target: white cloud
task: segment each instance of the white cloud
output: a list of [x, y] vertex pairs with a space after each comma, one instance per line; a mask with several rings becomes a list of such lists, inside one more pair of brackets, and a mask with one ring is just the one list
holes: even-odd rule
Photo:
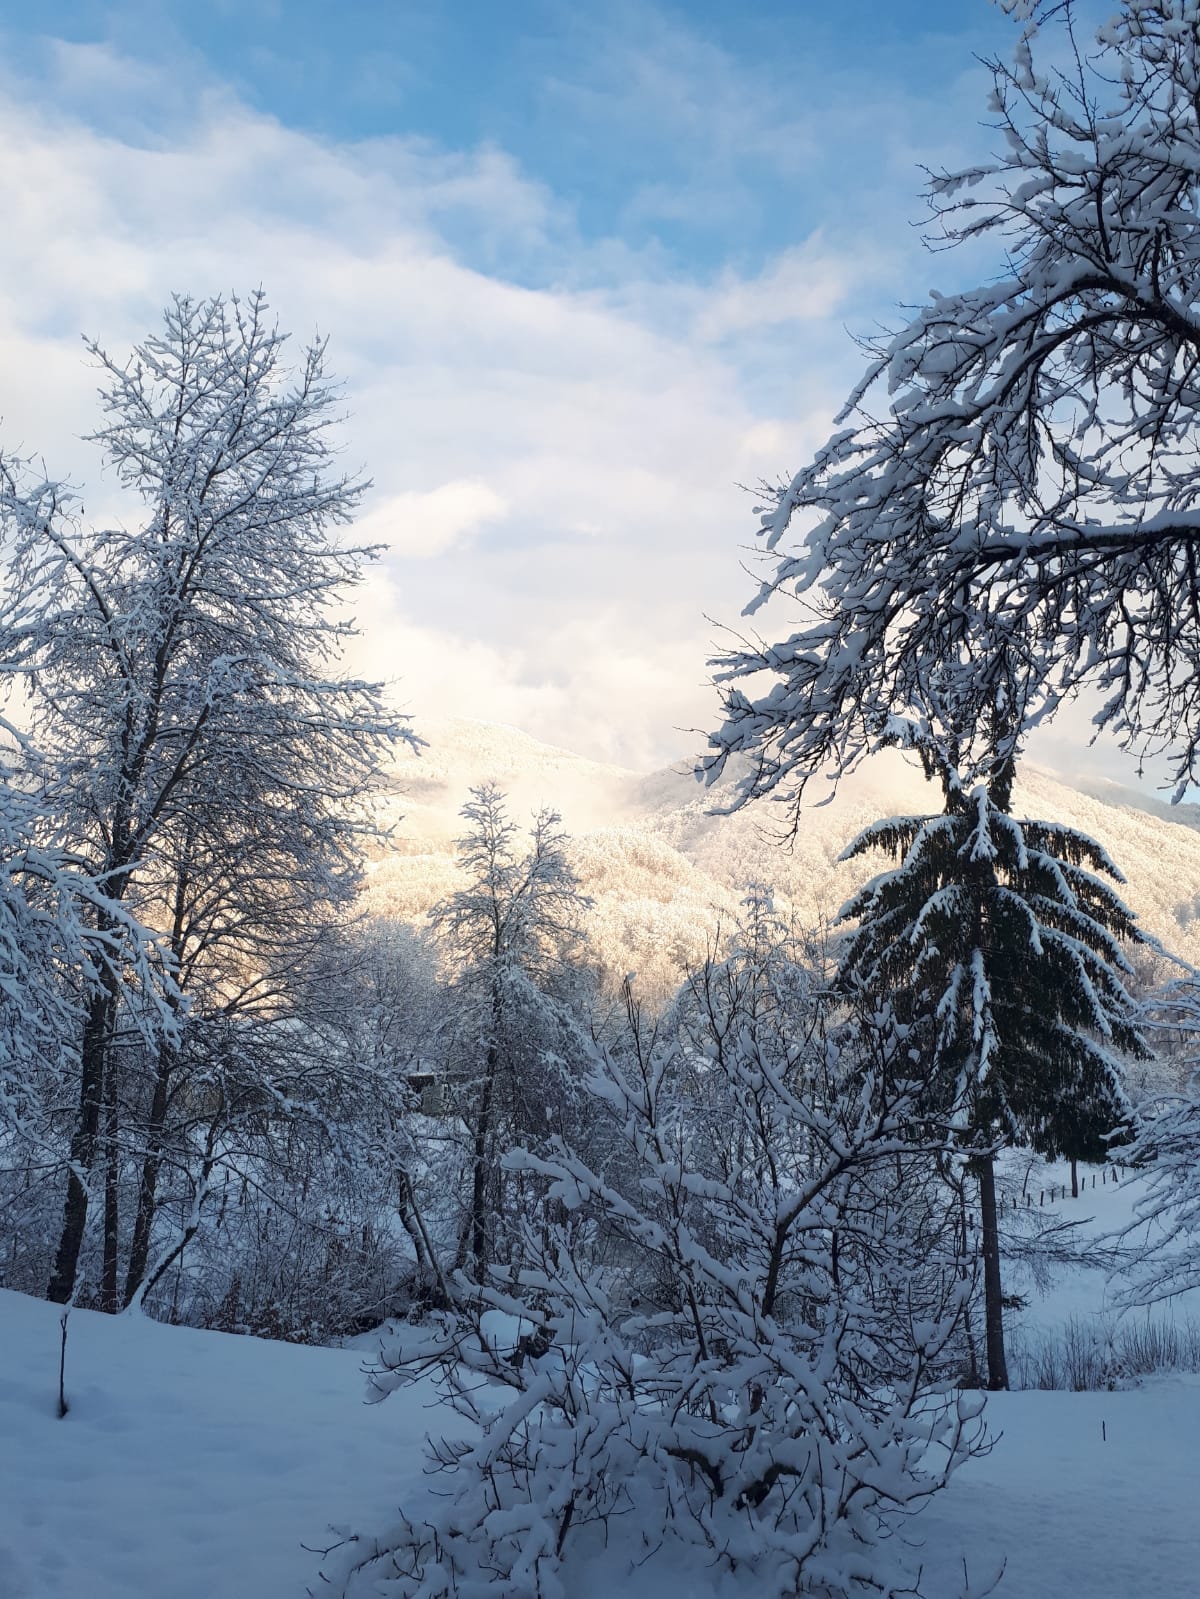
[[394, 555], [422, 559], [440, 555], [466, 540], [484, 526], [504, 517], [509, 509], [508, 502], [485, 483], [470, 479], [448, 482], [427, 493], [408, 492], [395, 495], [356, 522], [356, 536], [366, 544], [385, 543]]
[[705, 685], [693, 640], [630, 635], [627, 623], [615, 612], [600, 613], [589, 618], [562, 617], [532, 637], [501, 642], [409, 620], [381, 593], [379, 573], [373, 573], [357, 613], [362, 631], [349, 656], [355, 671], [388, 684], [396, 710], [413, 716], [418, 733], [424, 716], [481, 719], [529, 730], [542, 741], [638, 771], [691, 760], [705, 742], [695, 731], [711, 719], [712, 693]]
[[[508, 722], [593, 757], [642, 768], [689, 756], [719, 713], [706, 673], [717, 618], [734, 624], [754, 585], [740, 568], [755, 528], [751, 499], [735, 486], [789, 473], [819, 444], [860, 360], [838, 322], [862, 326], [917, 242], [903, 222], [915, 210], [913, 164], [947, 154], [912, 142], [928, 131], [885, 98], [858, 103], [872, 155], [853, 179], [874, 185], [859, 236], [802, 228], [782, 202], [772, 215], [780, 246], [766, 262], [748, 254], [707, 283], [671, 268], [666, 254], [616, 238], [584, 245], [569, 207], [495, 146], [452, 152], [409, 137], [339, 144], [280, 125], [187, 66], [184, 75], [131, 62], [103, 47], [56, 46], [44, 81], [0, 75], [0, 447], [45, 453], [49, 470], [85, 484], [88, 511], [102, 521], [126, 509], [80, 437], [99, 422], [81, 331], [120, 353], [151, 328], [172, 289], [200, 294], [265, 285], [286, 328], [329, 334], [331, 367], [346, 380], [346, 463], [376, 483], [353, 538], [389, 547], [353, 601], [363, 631], [350, 652], [351, 669], [395, 682], [397, 703], [417, 719], [456, 715]], [[822, 120], [792, 92], [764, 94], [721, 55], [636, 7], [637, 26], [623, 39], [597, 36], [592, 80], [559, 84], [595, 126], [679, 159], [662, 184], [633, 186], [626, 215], [729, 218], [732, 259], [739, 206], [761, 204], [766, 183], [792, 181], [829, 146], [834, 167], [855, 158], [845, 119]], [[761, 163], [758, 198], [744, 191], [748, 164]]]
[[[87, 484], [89, 508], [106, 515], [113, 487], [97, 481], [94, 452], [78, 440], [98, 420], [78, 336], [84, 330], [118, 353], [151, 328], [172, 289], [200, 294], [265, 285], [285, 327], [329, 334], [331, 367], [346, 380], [346, 461], [377, 485], [355, 537], [391, 546], [355, 604], [367, 633], [355, 652], [355, 667], [402, 680], [404, 704], [416, 715], [465, 715], [511, 722], [584, 752], [634, 766], [675, 759], [698, 741], [675, 730], [713, 721], [716, 701], [706, 682], [712, 615], [734, 620], [751, 587], [739, 566], [755, 523], [738, 483], [793, 466], [822, 435], [841, 383], [805, 352], [852, 275], [852, 263], [816, 240], [743, 277], [728, 271], [711, 290], [684, 279], [641, 279], [638, 259], [599, 247], [594, 287], [528, 287], [464, 263], [451, 242], [456, 230], [553, 261], [570, 216], [501, 151], [446, 152], [402, 138], [342, 146], [283, 127], [210, 83], [182, 100], [172, 79], [98, 49], [60, 48], [53, 81], [32, 86], [0, 78], [0, 216], [0, 444], [44, 452], [49, 469]], [[127, 100], [141, 106], [137, 126], [77, 120], [70, 108]]]
[[803, 246], [782, 252], [759, 276], [745, 280], [730, 272], [724, 273], [696, 319], [697, 335], [707, 340], [719, 340], [754, 329], [777, 328], [788, 322], [827, 319], [849, 298], [861, 269], [849, 271], [846, 260], [824, 249], [818, 237]]

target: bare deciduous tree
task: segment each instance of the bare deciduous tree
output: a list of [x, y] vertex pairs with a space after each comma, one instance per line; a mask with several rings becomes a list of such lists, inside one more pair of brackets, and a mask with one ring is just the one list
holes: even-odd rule
[[[356, 871], [362, 822], [355, 815], [397, 730], [374, 686], [337, 675], [338, 653], [351, 630], [340, 610], [371, 552], [339, 541], [365, 486], [337, 471], [331, 427], [337, 417], [337, 392], [324, 373], [324, 345], [313, 343], [290, 368], [260, 292], [246, 301], [174, 299], [162, 325], [124, 364], [89, 345], [102, 372], [105, 424], [95, 436], [106, 462], [143, 513], [135, 525], [94, 531], [79, 524], [70, 492], [4, 463], [0, 507], [15, 535], [5, 616], [10, 644], [33, 685], [34, 736], [44, 758], [46, 808], [60, 841], [79, 855], [111, 900], [162, 929], [187, 987], [226, 990], [252, 985], [301, 929], [347, 898]], [[103, 1299], [117, 1303], [116, 1155], [120, 1104], [114, 1041], [125, 1002], [117, 972], [109, 966], [90, 992], [80, 1042], [79, 1102], [61, 1238], [49, 1294], [65, 1301], [73, 1292], [94, 1170], [103, 1151], [106, 1160]], [[131, 1287], [143, 1269], [163, 1117], [157, 1102], [146, 1125], [139, 1233]], [[178, 1057], [169, 1044], [159, 1054], [154, 1098], [161, 1102]], [[109, 936], [117, 913], [100, 907], [94, 917], [97, 936]]]

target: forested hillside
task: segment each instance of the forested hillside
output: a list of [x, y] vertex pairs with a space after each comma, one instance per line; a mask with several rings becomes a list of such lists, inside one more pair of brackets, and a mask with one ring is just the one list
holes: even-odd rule
[[[396, 832], [370, 864], [365, 900], [371, 912], [417, 923], [456, 883], [454, 840], [462, 828], [458, 812], [473, 786], [491, 780], [504, 792], [517, 819], [546, 804], [561, 812], [572, 861], [593, 904], [585, 914], [590, 949], [616, 986], [632, 971], [648, 998], [661, 999], [677, 985], [685, 969], [700, 962], [719, 924], [733, 919], [747, 885], [758, 882], [774, 888], [778, 906], [807, 928], [832, 920], [853, 891], [880, 867], [868, 858], [839, 863], [838, 857], [855, 835], [882, 815], [920, 813], [939, 804], [915, 760], [887, 751], [844, 781], [828, 805], [808, 808], [794, 837], [786, 837], [782, 815], [768, 801], [724, 815], [735, 780], [733, 769], [712, 787], [703, 787], [684, 766], [643, 775], [589, 761], [508, 727], [445, 718], [420, 724], [429, 749], [401, 754], [395, 764], [396, 794], [388, 801]], [[1102, 843], [1127, 878], [1125, 897], [1151, 935], [1172, 955], [1200, 964], [1200, 828], [1194, 806], [1170, 807], [1153, 793], [1075, 786], [1065, 777], [1024, 765], [1017, 779], [1014, 811], [1067, 822]], [[1153, 967], [1154, 957], [1144, 952], [1138, 959]]]

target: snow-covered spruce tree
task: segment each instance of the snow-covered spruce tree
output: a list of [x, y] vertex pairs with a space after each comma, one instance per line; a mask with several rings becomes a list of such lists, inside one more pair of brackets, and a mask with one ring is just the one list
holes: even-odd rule
[[[337, 392], [324, 374], [324, 347], [312, 344], [291, 371], [261, 293], [243, 301], [174, 299], [162, 325], [125, 364], [90, 346], [102, 372], [105, 426], [94, 436], [110, 469], [145, 512], [134, 526], [93, 531], [80, 525], [70, 493], [7, 466], [1, 508], [15, 539], [4, 613], [7, 631], [33, 684], [34, 735], [45, 757], [46, 795], [59, 838], [81, 857], [115, 902], [167, 927], [186, 885], [219, 901], [226, 872], [239, 880], [226, 906], [229, 920], [243, 928], [278, 904], [277, 886], [298, 877], [306, 892], [282, 896], [309, 923], [345, 895], [354, 870], [359, 830], [353, 816], [396, 730], [373, 686], [337, 676], [337, 656], [350, 628], [338, 612], [370, 552], [338, 542], [364, 487], [333, 469]], [[121, 987], [110, 970], [88, 1001], [81, 1033], [78, 1103], [62, 1232], [48, 1293], [61, 1301], [73, 1291], [97, 1156], [106, 1151], [103, 1299], [117, 1302], [116, 1156], [120, 1097], [113, 1042], [121, 1019]], [[248, 955], [236, 942], [212, 966], [244, 967]], [[143, 1152], [153, 1162], [156, 1118], [152, 1109]], [[196, 836], [203, 840], [203, 882], [193, 877]], [[169, 1050], [156, 1065], [159, 1081], [174, 1070]], [[111, 916], [99, 911], [96, 932], [107, 935]], [[255, 876], [262, 891], [246, 899]]]
[[570, 865], [558, 813], [544, 810], [535, 815], [526, 848], [520, 845], [520, 831], [508, 814], [505, 796], [494, 783], [475, 787], [461, 813], [468, 829], [458, 841], [459, 865], [468, 882], [430, 912], [431, 925], [456, 971], [451, 998], [451, 1093], [469, 1140], [470, 1188], [455, 1256], [458, 1268], [470, 1263], [481, 1280], [494, 1256], [496, 1219], [521, 1183], [504, 1178], [500, 1155], [517, 1140], [563, 1129], [574, 1087], [566, 1064], [590, 1051], [590, 1038], [565, 999], [571, 983], [571, 965], [582, 953], [581, 913], [589, 904]]
[[771, 564], [755, 608], [774, 595], [800, 595], [811, 620], [782, 642], [733, 648], [717, 665], [727, 686], [725, 727], [713, 739], [712, 774], [737, 750], [751, 758], [746, 790], [790, 801], [818, 769], [844, 772], [885, 734], [891, 717], [918, 714], [924, 686], [938, 666], [969, 660], [970, 701], [981, 730], [1005, 670], [995, 636], [1012, 636], [1032, 675], [1031, 710], [1045, 716], [1065, 690], [1087, 681], [1103, 696], [1099, 720], [1133, 748], [1167, 755], [1180, 785], [1200, 774], [1200, 478], [1194, 445], [1200, 406], [1200, 0], [1124, 0], [1089, 54], [1086, 38], [1065, 51], [1065, 71], [1037, 66], [1038, 20], [1072, 29], [1071, 0], [1001, 0], [1027, 22], [1013, 67], [994, 62], [992, 105], [1001, 152], [990, 164], [930, 178], [936, 244], [994, 248], [996, 275], [965, 291], [934, 295], [904, 329], [871, 343], [869, 363], [826, 446], [772, 498], [761, 525]]
[[847, 992], [888, 999], [909, 1029], [913, 1059], [925, 1085], [919, 1110], [956, 1119], [979, 1182], [989, 1388], [1007, 1388], [994, 1152], [1007, 1141], [1024, 1142], [1048, 1156], [1102, 1154], [1102, 1137], [1129, 1115], [1122, 1085], [1122, 1060], [1148, 1053], [1125, 981], [1133, 973], [1121, 945], [1144, 940], [1133, 916], [1105, 877], [1121, 883], [1121, 873], [1098, 843], [1066, 825], [1016, 819], [1010, 814], [1013, 761], [1004, 762], [987, 782], [965, 789], [949, 752], [957, 743], [923, 746], [926, 767], [940, 777], [946, 808], [939, 815], [893, 818], [875, 823], [847, 846], [843, 859], [882, 849], [900, 861], [897, 867], [871, 881], [843, 907], [840, 919], [851, 927], [840, 955], [839, 984]]
[[[562, 1142], [541, 1156], [513, 1150], [505, 1162], [550, 1184], [544, 1216], [518, 1219], [509, 1267], [480, 1284], [457, 1279], [451, 1311], [424, 1328], [403, 1328], [385, 1348], [370, 1383], [377, 1398], [430, 1372], [467, 1426], [462, 1437], [429, 1440], [429, 1461], [446, 1479], [383, 1536], [350, 1538], [328, 1556], [323, 1576], [339, 1599], [370, 1594], [395, 1599], [560, 1599], [572, 1590], [571, 1563], [610, 1560], [613, 1590], [659, 1549], [670, 1577], [735, 1570], [764, 1598], [914, 1593], [904, 1539], [889, 1536], [982, 1441], [979, 1398], [938, 1382], [967, 1288], [944, 1227], [914, 1228], [908, 1192], [934, 1157], [909, 1136], [911, 1086], [875, 1079], [854, 1047], [817, 1028], [792, 1047], [759, 1047], [752, 1019], [722, 1047], [698, 1020], [688, 1043], [647, 1030], [631, 1001], [626, 1047], [596, 1058], [586, 1087], [605, 1115], [584, 1149]], [[694, 1086], [706, 1071], [719, 1118], [695, 1115]], [[898, 1039], [881, 1016], [875, 1043], [890, 1055]]]

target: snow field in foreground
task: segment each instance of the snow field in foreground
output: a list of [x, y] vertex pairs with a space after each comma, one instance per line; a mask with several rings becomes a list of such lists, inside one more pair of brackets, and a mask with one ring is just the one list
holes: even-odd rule
[[58, 1309], [38, 1301], [0, 1290], [0, 1599], [297, 1599], [316, 1578], [318, 1559], [300, 1546], [329, 1544], [329, 1523], [375, 1527], [391, 1519], [398, 1499], [420, 1475], [420, 1442], [428, 1418], [417, 1395], [401, 1395], [384, 1405], [365, 1405], [361, 1351], [310, 1348], [72, 1311], [67, 1348], [68, 1418], [57, 1419]]
[[986, 1413], [995, 1444], [989, 1456], [969, 1463], [912, 1526], [912, 1535], [925, 1543], [927, 1566], [923, 1589], [930, 1599], [953, 1599], [961, 1582], [960, 1555], [965, 1555], [973, 1582], [1008, 1564], [996, 1599], [1196, 1599], [1200, 1594], [1200, 1379], [1180, 1377], [1156, 1379], [1143, 1389], [1106, 1393], [1022, 1392], [991, 1396]]
[[[58, 1309], [52, 1305], [0, 1290], [0, 1599], [300, 1599], [317, 1580], [318, 1556], [332, 1522], [375, 1533], [390, 1523], [397, 1505], [417, 1508], [425, 1491], [420, 1450], [425, 1429], [456, 1431], [456, 1418], [434, 1415], [428, 1390], [401, 1391], [379, 1406], [363, 1404], [365, 1338], [356, 1349], [315, 1349], [72, 1311], [67, 1356], [68, 1418], [57, 1419]], [[993, 1396], [986, 1411], [996, 1447], [963, 1469], [944, 1495], [911, 1524], [907, 1535], [921, 1546], [927, 1599], [955, 1599], [965, 1557], [976, 1584], [1008, 1560], [998, 1599], [1200, 1599], [1200, 1379], [1169, 1375], [1127, 1392], [1028, 1392]], [[665, 1583], [675, 1599], [737, 1594], [740, 1584], [652, 1559], [630, 1575], [633, 1528], [615, 1523], [607, 1554], [567, 1577], [572, 1599], [660, 1599]], [[1031, 1305], [1017, 1320], [1042, 1329], [1106, 1304], [1103, 1275], [1058, 1268], [1044, 1297], [1022, 1281]], [[1099, 1232], [1128, 1219], [1137, 1180], [1056, 1205], [1065, 1219], [1096, 1218], [1083, 1232]], [[1043, 1180], [1062, 1184], [1056, 1167]]]

